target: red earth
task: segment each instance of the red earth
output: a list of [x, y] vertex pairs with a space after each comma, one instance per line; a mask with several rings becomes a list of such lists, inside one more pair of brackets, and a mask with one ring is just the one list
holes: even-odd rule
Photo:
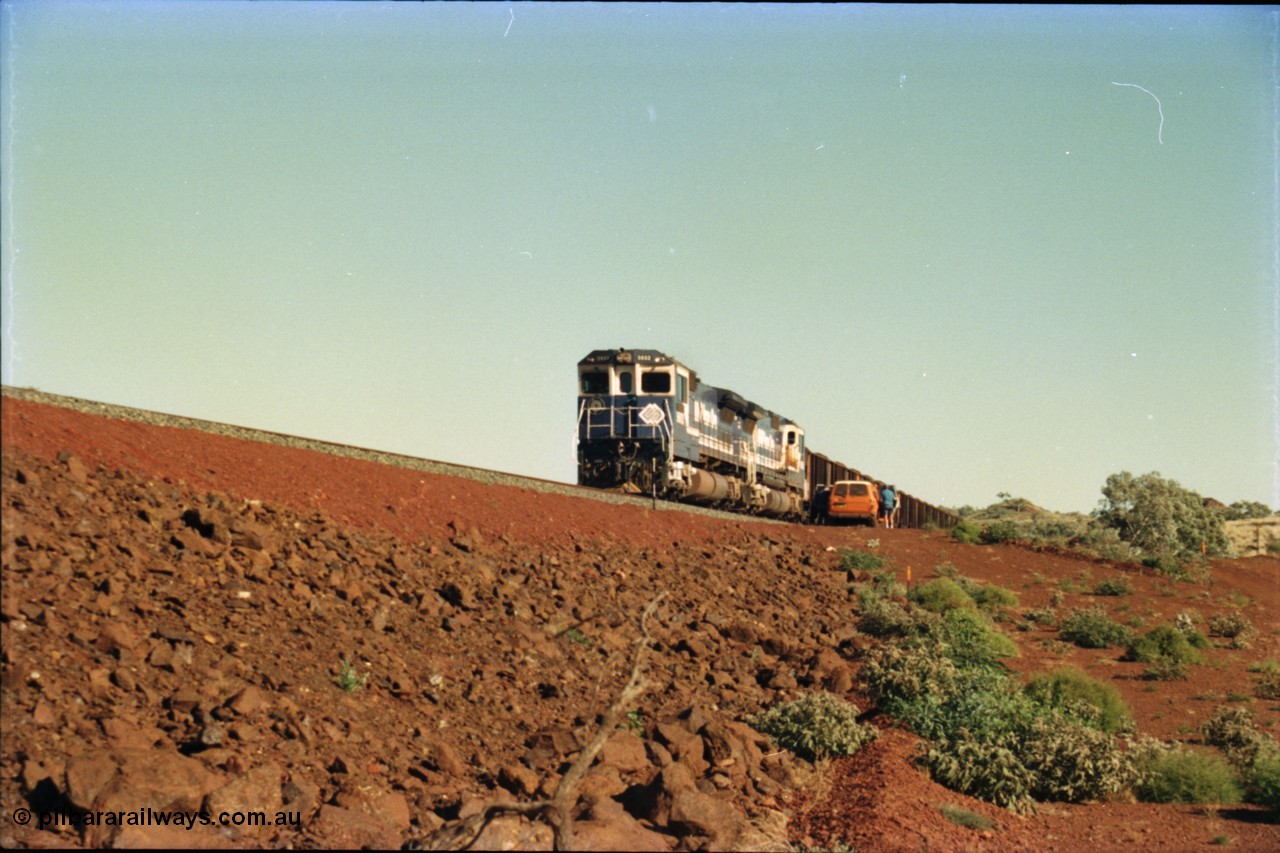
[[[838, 549], [874, 549], [914, 583], [947, 569], [1015, 591], [1021, 612], [1100, 605], [1119, 621], [1153, 626], [1185, 612], [1202, 621], [1227, 612], [1244, 614], [1259, 631], [1250, 649], [1211, 648], [1185, 681], [1149, 681], [1115, 649], [1089, 650], [1063, 643], [1055, 629], [1005, 630], [1021, 651], [1009, 666], [1027, 675], [1070, 663], [1119, 688], [1142, 734], [1196, 743], [1198, 726], [1226, 704], [1247, 706], [1265, 731], [1280, 733], [1280, 705], [1253, 697], [1250, 665], [1280, 658], [1280, 559], [1214, 560], [1210, 580], [1174, 582], [1150, 570], [1016, 545], [968, 546], [938, 531], [820, 528], [717, 518], [480, 482], [202, 432], [114, 419], [6, 396], [3, 400], [3, 751], [0, 755], [0, 842], [7, 846], [195, 846], [394, 847], [426, 843], [486, 802], [547, 796], [629, 672], [640, 610], [661, 591], [645, 672], [650, 687], [583, 784], [578, 839], [594, 847], [788, 849], [787, 845], [848, 846], [860, 850], [1183, 850], [1224, 845], [1253, 850], [1280, 849], [1280, 828], [1257, 807], [1046, 803], [1025, 817], [947, 790], [911, 762], [921, 740], [872, 714], [883, 734], [856, 755], [817, 766], [775, 751], [742, 724], [750, 715], [818, 686], [870, 708], [857, 683], [856, 607]], [[16, 811], [85, 813], [105, 803], [124, 809], [267, 805], [298, 811], [301, 825], [260, 829], [131, 830], [82, 826], [39, 829], [13, 821]], [[506, 818], [480, 844], [548, 849], [551, 837], [536, 822]], [[987, 830], [961, 827], [938, 809], [957, 806], [993, 821]], [[1093, 584], [1116, 575], [1130, 580], [1131, 596], [1093, 596]]]

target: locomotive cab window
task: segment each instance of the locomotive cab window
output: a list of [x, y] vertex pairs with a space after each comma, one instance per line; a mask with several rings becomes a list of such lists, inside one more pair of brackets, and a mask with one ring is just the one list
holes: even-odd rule
[[643, 373], [641, 377], [641, 392], [645, 394], [666, 395], [671, 393], [671, 375], [669, 371], [649, 370]]
[[609, 388], [609, 377], [607, 372], [599, 371], [584, 372], [581, 376], [581, 393], [585, 395], [608, 394]]
[[619, 393], [624, 394], [631, 394], [633, 390], [633, 375], [631, 370], [620, 370], [617, 375], [618, 377], [618, 383]]

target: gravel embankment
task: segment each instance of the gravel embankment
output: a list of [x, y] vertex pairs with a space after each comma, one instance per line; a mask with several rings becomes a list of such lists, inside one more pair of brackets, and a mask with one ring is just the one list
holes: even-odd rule
[[[421, 471], [431, 474], [463, 477], [487, 484], [515, 487], [592, 499], [610, 503], [652, 506], [651, 499], [636, 496], [585, 488], [575, 485], [443, 462], [245, 427], [43, 392], [35, 389], [3, 386], [0, 391], [5, 396], [112, 418], [180, 429], [194, 430], [241, 439], [320, 452]], [[776, 524], [781, 522], [666, 501], [657, 501], [656, 509], [681, 511], [734, 520], [750, 520]]]

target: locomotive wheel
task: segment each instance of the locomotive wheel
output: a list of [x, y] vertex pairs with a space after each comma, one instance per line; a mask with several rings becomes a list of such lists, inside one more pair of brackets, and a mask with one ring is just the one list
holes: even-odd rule
[[637, 464], [632, 466], [628, 480], [638, 488], [642, 494], [648, 495], [651, 494], [654, 482], [653, 474], [649, 466], [641, 464]]

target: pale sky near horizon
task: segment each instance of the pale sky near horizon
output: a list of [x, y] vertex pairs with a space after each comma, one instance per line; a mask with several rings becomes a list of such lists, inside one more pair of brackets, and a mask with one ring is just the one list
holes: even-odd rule
[[1207, 496], [1280, 505], [1277, 56], [1276, 7], [1156, 7], [280, 2], [2, 2], [2, 381], [7, 384], [572, 482], [576, 363], [594, 348], [653, 348], [806, 427], [808, 445], [938, 505], [988, 505], [1002, 490], [1064, 512], [1093, 510], [1109, 473], [1157, 471]]

